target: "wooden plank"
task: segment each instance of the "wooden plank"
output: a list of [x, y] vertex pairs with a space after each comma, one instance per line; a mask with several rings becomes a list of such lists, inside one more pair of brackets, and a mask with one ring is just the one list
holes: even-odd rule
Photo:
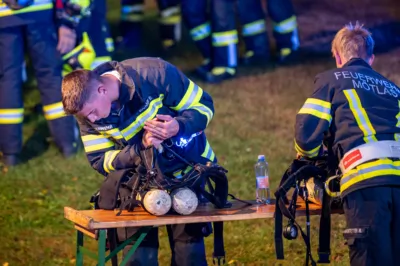
[[[86, 210], [78, 211], [71, 208], [65, 208], [65, 218], [87, 229], [100, 229], [126, 227], [158, 226], [170, 224], [177, 224], [220, 221], [228, 221], [273, 218], [275, 209], [275, 205], [259, 205], [255, 204], [247, 207], [244, 203], [237, 201], [230, 201], [234, 204], [231, 208], [223, 209], [216, 209], [210, 204], [199, 206], [193, 214], [186, 216], [170, 214], [162, 216], [154, 216], [146, 212], [140, 208], [135, 208], [134, 212], [123, 211], [120, 216], [116, 216], [116, 211], [96, 210]], [[310, 203], [310, 214], [315, 215], [320, 214], [320, 207]], [[303, 205], [296, 211], [296, 216], [305, 216], [305, 209]]]
[[92, 226], [93, 219], [89, 216], [83, 213], [82, 212], [69, 207], [64, 207], [64, 217], [68, 220], [69, 220], [82, 227], [88, 229], [90, 229]]
[[74, 228], [78, 230], [87, 236], [93, 238], [93, 239], [97, 239], [96, 235], [96, 231], [94, 230], [90, 230], [82, 227], [82, 226], [75, 224]]

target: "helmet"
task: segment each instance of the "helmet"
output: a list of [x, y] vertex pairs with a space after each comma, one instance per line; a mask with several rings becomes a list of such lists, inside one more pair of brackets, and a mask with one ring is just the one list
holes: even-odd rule
[[164, 190], [157, 189], [153, 189], [145, 193], [144, 197], [142, 197], [142, 205], [145, 210], [151, 214], [155, 215], [157, 216], [166, 214], [171, 208], [171, 198], [169, 194]]
[[79, 69], [90, 69], [92, 63], [96, 55], [87, 33], [85, 32], [82, 37], [82, 42], [71, 51], [63, 56], [63, 76], [74, 70]]
[[190, 189], [186, 187], [182, 187], [184, 188], [179, 188], [172, 191], [170, 195], [171, 195], [172, 201], [172, 207], [174, 211], [182, 215], [188, 215], [194, 212], [196, 209], [198, 205], [198, 199], [195, 193]]

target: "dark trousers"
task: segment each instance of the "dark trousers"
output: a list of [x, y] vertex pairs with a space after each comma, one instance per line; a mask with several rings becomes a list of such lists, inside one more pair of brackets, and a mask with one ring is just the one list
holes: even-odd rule
[[[167, 230], [172, 254], [171, 261], [171, 266], [202, 266], [207, 265], [206, 258], [204, 241], [204, 237], [210, 234], [211, 225], [208, 223], [198, 223], [196, 224], [188, 224], [168, 225]], [[132, 256], [129, 261], [129, 266], [158, 266], [158, 249], [159, 245], [158, 236], [158, 228], [151, 229], [146, 237]], [[117, 231], [119, 241], [123, 241], [137, 232], [138, 228], [121, 228]], [[133, 244], [126, 246], [123, 252], [124, 256], [129, 250]]]
[[54, 25], [47, 23], [34, 23], [26, 25], [0, 29], [0, 136], [0, 150], [5, 154], [19, 154], [22, 148], [23, 97], [22, 96], [22, 66], [24, 61], [25, 43], [33, 66], [44, 109], [44, 114], [49, 123], [50, 130], [57, 145], [61, 148], [73, 145], [75, 138], [75, 122], [73, 116], [64, 116], [61, 100], [62, 61], [61, 56], [56, 49], [57, 43], [57, 33]]
[[400, 187], [393, 187], [384, 186], [380, 187], [374, 187], [357, 190], [344, 197], [344, 209], [347, 225], [344, 235], [349, 248], [350, 262], [352, 266], [369, 266], [382, 265], [389, 266], [400, 265]]

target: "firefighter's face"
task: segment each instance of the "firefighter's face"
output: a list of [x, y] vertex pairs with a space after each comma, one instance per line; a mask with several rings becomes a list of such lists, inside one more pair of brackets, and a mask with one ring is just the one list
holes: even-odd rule
[[109, 95], [107, 90], [104, 86], [100, 86], [96, 91], [95, 90], [86, 104], [84, 104], [83, 109], [77, 114], [84, 117], [92, 123], [96, 122], [96, 121], [109, 116], [111, 109], [111, 105], [112, 101]]

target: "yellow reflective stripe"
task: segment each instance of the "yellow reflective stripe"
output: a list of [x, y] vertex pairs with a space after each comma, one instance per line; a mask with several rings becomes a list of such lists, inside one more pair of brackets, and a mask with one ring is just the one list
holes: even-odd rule
[[[397, 121], [396, 126], [397, 127], [399, 127], [400, 129], [400, 101], [398, 101], [399, 112], [396, 116]], [[394, 136], [395, 140], [398, 141], [400, 140], [400, 133], [395, 133]]]
[[198, 103], [202, 97], [203, 91], [199, 86], [190, 80], [189, 81], [189, 85], [186, 91], [184, 96], [177, 106], [176, 107], [172, 107], [170, 108], [177, 111], [189, 109], [191, 106]]
[[297, 27], [296, 16], [293, 16], [279, 23], [274, 22], [273, 25], [273, 30], [279, 33], [283, 34], [288, 33], [294, 31]]
[[143, 128], [144, 124], [144, 122], [151, 119], [155, 117], [158, 111], [162, 106], [162, 99], [164, 95], [160, 95], [160, 97], [152, 100], [149, 105], [147, 109], [144, 111], [138, 116], [136, 118], [131, 124], [121, 131], [123, 136], [127, 140], [129, 140], [134, 136]]
[[172, 25], [177, 24], [181, 22], [181, 16], [179, 15], [173, 15], [175, 16], [164, 17], [160, 18], [159, 22], [162, 24], [167, 25]]
[[179, 170], [173, 173], [174, 178], [175, 177], [178, 178], [182, 178], [182, 170]]
[[204, 23], [190, 30], [190, 34], [192, 38], [194, 41], [198, 41], [204, 39], [210, 35], [211, 31], [211, 27], [209, 22]]
[[51, 120], [60, 118], [66, 116], [66, 114], [65, 114], [62, 102], [59, 102], [43, 106], [44, 116], [46, 120]]
[[190, 109], [195, 110], [207, 117], [207, 126], [212, 119], [213, 117], [213, 111], [212, 113], [211, 109], [204, 105], [199, 103], [191, 107]]
[[14, 109], [0, 109], [0, 124], [19, 124], [23, 122], [24, 116], [24, 109], [22, 108], [18, 108]]
[[115, 151], [110, 151], [106, 152], [104, 156], [103, 167], [106, 172], [109, 173], [112, 171], [116, 170], [115, 169], [112, 164], [117, 155], [119, 154], [121, 150], [113, 150]]
[[208, 160], [213, 161], [214, 161], [215, 155], [208, 141], [206, 143], [205, 149], [201, 156], [208, 159]]
[[118, 128], [115, 128], [113, 129], [101, 132], [101, 134], [109, 138], [118, 139], [116, 140], [121, 139], [123, 138], [123, 137], [121, 133]]
[[341, 182], [341, 189], [340, 187], [341, 192], [346, 190], [351, 186], [362, 181], [370, 179], [379, 176], [389, 175], [393, 175], [400, 176], [400, 161], [393, 161], [389, 159], [385, 158], [386, 159], [380, 159], [375, 161], [362, 164], [351, 170], [342, 177]]
[[142, 14], [121, 14], [121, 20], [124, 21], [135, 22], [139, 22], [143, 20], [144, 15]]
[[212, 74], [216, 75], [220, 75], [226, 72], [232, 75], [234, 75], [236, 71], [234, 68], [220, 67], [215, 67], [211, 70]]
[[298, 113], [301, 114], [309, 114], [317, 117], [321, 119], [327, 120], [330, 125], [332, 119], [331, 112], [331, 103], [329, 102], [318, 99], [312, 98], [308, 98]]
[[237, 30], [230, 30], [232, 31], [220, 32], [214, 32], [212, 35], [212, 42], [213, 46], [220, 47], [238, 43], [238, 37]]
[[53, 7], [53, 3], [48, 3], [49, 1], [44, 1], [47, 3], [42, 4], [35, 4], [31, 6], [18, 10], [14, 10], [8, 9], [1, 11], [0, 12], [0, 17], [18, 14], [31, 12], [47, 10], [48, 9], [52, 9]]
[[105, 39], [106, 47], [107, 51], [109, 52], [113, 52], [115, 49], [114, 45], [114, 41], [113, 38], [110, 37]]
[[98, 151], [109, 148], [114, 147], [114, 143], [110, 140], [106, 138], [101, 135], [85, 135], [81, 137], [84, 146], [85, 152], [90, 153], [88, 152]]
[[310, 158], [315, 157], [318, 155], [319, 150], [321, 146], [320, 144], [318, 147], [317, 147], [311, 150], [305, 151], [307, 150], [304, 150], [298, 145], [296, 141], [295, 142], [295, 150], [302, 155], [306, 156]]
[[174, 172], [173, 171], [173, 176], [175, 176], [177, 178], [182, 178], [182, 175], [187, 174], [192, 168], [193, 167], [189, 166], [187, 167], [183, 170], [178, 170]]
[[242, 28], [242, 35], [245, 36], [252, 36], [266, 31], [266, 27], [264, 18], [247, 24], [244, 24]]
[[318, 105], [325, 108], [331, 109], [331, 103], [327, 101], [325, 101], [315, 98], [308, 98], [305, 103], [308, 104], [313, 104]]
[[371, 123], [366, 113], [364, 108], [362, 107], [360, 99], [355, 89], [351, 89], [349, 90], [345, 90], [344, 93], [349, 103], [350, 108], [356, 120], [359, 127], [363, 133], [364, 135], [364, 141], [367, 143], [373, 141], [377, 141], [376, 137], [375, 136], [376, 132]]

